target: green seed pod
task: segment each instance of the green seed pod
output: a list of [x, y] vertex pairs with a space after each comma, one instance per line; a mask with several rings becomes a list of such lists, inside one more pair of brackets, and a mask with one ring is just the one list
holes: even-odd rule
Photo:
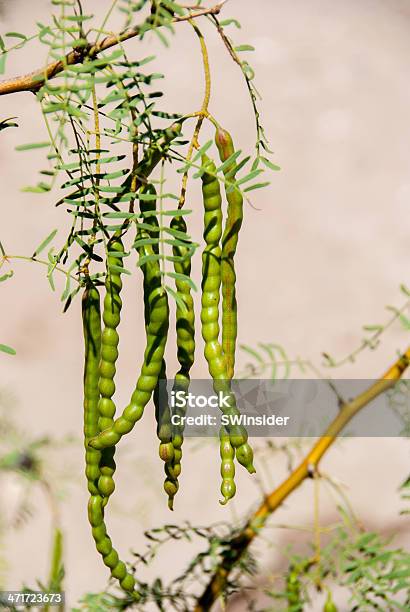
[[88, 440], [98, 433], [98, 403], [100, 395], [98, 386], [101, 345], [101, 325], [100, 298], [98, 290], [95, 286], [89, 283], [85, 289], [82, 300], [82, 312], [85, 354], [83, 383], [84, 387], [84, 437], [86, 465], [86, 475], [90, 494], [94, 495], [98, 493], [98, 480], [100, 476], [100, 452], [88, 447]]
[[[171, 439], [171, 428], [170, 415], [166, 390], [159, 384], [162, 381], [166, 382], [166, 367], [165, 360], [162, 359], [161, 369], [153, 395], [157, 425], [157, 436], [160, 441], [159, 450], [159, 456], [166, 466], [173, 462], [174, 451]], [[146, 246], [147, 241], [152, 241], [152, 244], [147, 247], [152, 249], [152, 253], [157, 255], [159, 251], [158, 242], [158, 236], [159, 226], [156, 214], [156, 200], [149, 196], [155, 196], [156, 192], [153, 185], [148, 185], [140, 190], [140, 209], [144, 219], [144, 223], [151, 227], [138, 230], [136, 245], [138, 244]], [[144, 310], [146, 333], [152, 316], [149, 300], [150, 293], [157, 285], [161, 274], [159, 261], [154, 259], [150, 265], [145, 264], [141, 266], [144, 279], [143, 283], [144, 293]], [[148, 196], [144, 198], [143, 199], [142, 195]]]
[[[222, 346], [227, 365], [227, 378], [232, 379], [234, 372], [236, 342], [237, 334], [237, 322], [236, 277], [234, 261], [238, 240], [239, 233], [243, 218], [243, 197], [239, 190], [229, 190], [225, 183], [225, 191], [228, 204], [227, 211], [227, 218], [222, 240], [222, 250], [221, 269], [223, 306], [222, 313]], [[235, 153], [231, 135], [226, 131], [218, 127], [215, 137], [215, 141], [222, 163], [227, 160]], [[224, 168], [225, 179], [233, 181], [235, 179], [235, 162]]]
[[164, 131], [157, 141], [153, 143], [145, 153], [143, 158], [136, 168], [136, 176], [140, 179], [142, 183], [145, 183], [147, 178], [152, 172], [159, 162], [163, 159], [170, 144], [181, 132], [181, 123], [174, 123]]
[[[160, 375], [153, 395], [157, 424], [157, 434], [160, 441], [159, 452], [160, 457], [165, 463], [166, 480], [163, 487], [169, 494], [168, 506], [173, 510], [173, 497], [177, 490], [177, 479], [181, 471], [180, 461], [182, 454], [180, 450], [182, 439], [173, 437], [166, 389], [160, 389], [160, 380], [166, 381], [165, 361], [163, 359]], [[193, 318], [193, 305], [188, 282], [176, 279], [177, 290], [182, 295], [181, 299], [187, 296], [184, 302], [186, 306], [187, 314], [177, 302], [177, 335], [178, 355], [183, 373], [188, 372], [193, 360], [193, 323], [189, 326]], [[138, 232], [137, 244], [145, 245], [148, 241], [152, 242], [152, 249], [154, 254], [158, 254], [158, 237], [159, 227], [156, 213], [155, 190], [152, 185], [148, 185], [139, 191], [147, 196], [140, 199], [140, 207], [146, 225], [148, 226]], [[146, 330], [151, 317], [148, 297], [160, 273], [159, 262], [154, 262], [149, 266], [143, 264], [145, 317]], [[190, 257], [187, 265], [185, 261], [175, 263], [175, 271], [183, 274], [187, 269], [190, 273]], [[181, 240], [181, 234], [186, 226], [177, 219], [176, 224], [171, 222], [171, 226], [174, 230], [179, 232], [178, 236]], [[174, 247], [174, 255], [181, 255], [182, 249]]]
[[[98, 422], [99, 432], [113, 425], [116, 407], [112, 397], [115, 391], [114, 377], [116, 372], [116, 362], [118, 355], [119, 336], [117, 330], [119, 324], [122, 304], [120, 293], [122, 286], [121, 274], [111, 267], [121, 265], [121, 255], [124, 250], [120, 235], [113, 235], [108, 244], [107, 272], [105, 285], [106, 291], [104, 302], [103, 320], [105, 325], [102, 335], [102, 343], [101, 360], [99, 366], [99, 389], [101, 396], [98, 404], [99, 418]], [[116, 467], [114, 459], [115, 447], [102, 450], [100, 460], [100, 476], [98, 482], [98, 490], [103, 499], [103, 505], [107, 504], [109, 496], [113, 493], [115, 487], [113, 477]], [[105, 349], [115, 349], [115, 352], [110, 352]]]
[[[225, 415], [239, 415], [234, 395], [231, 391], [230, 380], [227, 374], [226, 358], [219, 340], [219, 295], [221, 283], [221, 250], [219, 244], [222, 234], [222, 221], [221, 198], [215, 165], [205, 154], [202, 158], [202, 166], [208, 169], [202, 175], [202, 189], [205, 213], [204, 218], [204, 237], [206, 244], [202, 258], [202, 285], [201, 312], [202, 334], [205, 344], [205, 357], [207, 361], [210, 374], [214, 381], [215, 393], [222, 392], [229, 398], [230, 407], [222, 409]], [[238, 461], [243, 464], [250, 473], [254, 472], [253, 461], [253, 452], [247, 441], [247, 434], [245, 428], [239, 427], [227, 427], [232, 446], [236, 449]]]
[[[175, 281], [178, 299], [176, 305], [176, 320], [177, 356], [180, 368], [175, 377], [173, 391], [187, 393], [189, 388], [191, 368], [194, 362], [195, 344], [195, 322], [194, 305], [189, 281], [177, 275]], [[178, 275], [182, 275], [189, 280], [191, 273], [191, 260], [193, 252], [192, 244], [187, 234], [187, 227], [183, 215], [172, 217], [170, 228], [178, 235], [178, 245], [173, 245], [174, 265], [174, 271]], [[168, 505], [171, 510], [173, 509], [173, 498], [178, 489], [178, 478], [181, 472], [181, 463], [184, 425], [172, 426], [172, 443], [174, 451], [172, 462], [168, 462], [165, 467], [167, 478], [164, 487], [167, 492], [173, 492], [169, 496]], [[186, 410], [185, 406], [179, 406], [175, 411], [180, 417], [185, 416]], [[166, 484], [169, 481], [175, 485]]]
[[220, 446], [221, 468], [222, 483], [221, 484], [221, 492], [224, 499], [220, 501], [221, 505], [225, 505], [236, 493], [236, 487], [234, 479], [235, 473], [235, 469], [234, 460], [235, 452], [230, 441], [229, 435], [223, 426], [220, 430]]
[[164, 485], [164, 489], [169, 497], [168, 505], [172, 511], [172, 501], [177, 489], [172, 481], [173, 474], [172, 469], [174, 454], [174, 448], [172, 442], [172, 432], [170, 416], [170, 412], [166, 388], [160, 385], [160, 381], [166, 382], [166, 371], [165, 360], [163, 360], [158, 383], [153, 396], [155, 408], [155, 412], [157, 424], [157, 435], [160, 441], [159, 450], [159, 455], [161, 459], [165, 464], [165, 471], [167, 475], [172, 477], [166, 479]]
[[169, 311], [167, 293], [162, 286], [160, 269], [157, 256], [150, 241], [146, 242], [148, 234], [138, 231], [136, 245], [139, 252], [140, 259], [148, 257], [152, 258], [142, 263], [144, 279], [145, 310], [147, 342], [144, 354], [144, 362], [129, 404], [124, 410], [121, 416], [108, 426], [97, 436], [90, 440], [89, 445], [100, 450], [114, 446], [118, 443], [122, 436], [132, 430], [135, 424], [142, 416], [146, 405], [150, 399], [156, 387], [160, 373], [167, 339], [169, 320]]
[[[225, 183], [225, 191], [228, 204], [227, 211], [227, 218], [222, 240], [221, 274], [222, 284], [222, 347], [226, 362], [227, 377], [230, 381], [234, 374], [237, 328], [236, 276], [234, 258], [237, 247], [239, 233], [243, 219], [243, 197], [239, 190], [230, 190]], [[235, 152], [231, 136], [226, 130], [218, 128], [215, 137], [215, 141], [222, 162], [227, 161]], [[246, 467], [249, 471], [253, 472], [253, 452], [249, 444], [236, 446], [236, 456], [239, 463]], [[225, 179], [232, 181], [235, 179], [235, 161], [224, 168]]]
[[99, 495], [91, 495], [88, 505], [88, 513], [89, 521], [92, 527], [92, 531], [97, 550], [101, 554], [104, 564], [110, 568], [110, 572], [112, 577], [118, 580], [122, 589], [130, 594], [137, 602], [140, 597], [137, 591], [135, 591], [135, 580], [132, 574], [127, 571], [125, 563], [119, 560], [118, 554], [112, 545], [111, 539], [108, 535], [104, 519], [104, 506], [102, 497]]

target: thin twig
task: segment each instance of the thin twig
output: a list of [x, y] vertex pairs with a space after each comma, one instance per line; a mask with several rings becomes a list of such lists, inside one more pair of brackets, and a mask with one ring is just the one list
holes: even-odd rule
[[[198, 141], [198, 137], [205, 117], [208, 113], [208, 108], [211, 92], [211, 79], [208, 53], [204, 38], [202, 33], [196, 25], [191, 20], [190, 23], [199, 39], [200, 43], [204, 73], [205, 88], [204, 92], [204, 96], [201, 108], [198, 114], [198, 118], [188, 150], [186, 162], [190, 162], [193, 154], [194, 149], [199, 148]], [[184, 206], [186, 195], [189, 168], [187, 168], [182, 179], [181, 191], [178, 208], [182, 208]]]

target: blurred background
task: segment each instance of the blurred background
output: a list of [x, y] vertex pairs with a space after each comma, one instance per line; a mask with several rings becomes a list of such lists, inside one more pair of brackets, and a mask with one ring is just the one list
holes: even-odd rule
[[[323, 350], [340, 359], [360, 345], [364, 324], [384, 323], [390, 316], [385, 305], [403, 305], [400, 283], [408, 283], [410, 168], [410, 37], [410, 8], [407, 0], [311, 1], [228, 0], [221, 15], [239, 19], [243, 29], [229, 31], [237, 44], [247, 43], [257, 48], [248, 58], [255, 71], [263, 124], [280, 171], [272, 174], [270, 187], [256, 192], [247, 208], [237, 255], [239, 325], [239, 342], [252, 346], [260, 342], [277, 342], [293, 357], [299, 356], [321, 366]], [[60, 498], [65, 545], [66, 591], [70, 606], [85, 592], [103, 589], [107, 574], [94, 548], [86, 516], [87, 492], [83, 477], [82, 418], [82, 378], [83, 352], [79, 298], [64, 315], [58, 292], [52, 293], [41, 265], [13, 262], [14, 277], [1, 287], [0, 341], [16, 348], [17, 356], [1, 356], [0, 399], [4, 414], [31, 437], [51, 437], [57, 446], [45, 468]], [[180, 486], [173, 515], [168, 511], [162, 489], [162, 465], [158, 459], [152, 410], [148, 408], [144, 418], [118, 451], [117, 489], [111, 505], [109, 527], [122, 554], [144, 547], [143, 530], [168, 522], [206, 524], [222, 519], [236, 521], [255, 505], [262, 490], [277, 485], [287, 471], [281, 456], [274, 468], [254, 479], [238, 471], [238, 495], [226, 508], [219, 505], [219, 453], [210, 443], [186, 442]], [[39, 169], [45, 166], [40, 152], [15, 152], [16, 145], [48, 138], [33, 94], [23, 93], [0, 98], [0, 119], [17, 115], [19, 129], [4, 130], [0, 142], [1, 187], [0, 238], [8, 254], [28, 255], [54, 227], [62, 241], [70, 222], [62, 207], [55, 208], [56, 193], [38, 195], [20, 192], [23, 186], [37, 183]], [[366, 527], [388, 534], [398, 532], [396, 544], [409, 545], [410, 531], [398, 514], [402, 504], [396, 490], [405, 477], [409, 461], [408, 443], [395, 439], [365, 439], [340, 442], [323, 461], [322, 469], [344, 483], [354, 509]], [[154, 53], [156, 69], [165, 73], [166, 109], [186, 114], [200, 108], [203, 84], [198, 41], [188, 24], [180, 23], [168, 50], [153, 36], [127, 42], [126, 49], [133, 60]], [[252, 111], [243, 76], [208, 23], [200, 20], [209, 48], [212, 76], [211, 112], [233, 135], [237, 148], [251, 152], [255, 138]], [[50, 544], [50, 514], [46, 499], [39, 490], [29, 520], [17, 529], [8, 528], [0, 534], [7, 588], [15, 589], [47, 574]], [[145, 343], [139, 273], [126, 280], [117, 389], [118, 406], [124, 405], [135, 382]], [[340, 378], [372, 378], [381, 374], [395, 359], [397, 349], [405, 349], [406, 332], [398, 322], [387, 331], [378, 350], [362, 352], [354, 363], [329, 373]], [[0, 3], [0, 31], [34, 32], [34, 23], [50, 21], [50, 3], [46, 0], [13, 0]], [[271, 524], [311, 524], [313, 513], [312, 483], [305, 483], [276, 514]], [[281, 552], [286, 544], [307, 537], [297, 532], [269, 528], [258, 553], [268, 575], [281, 567]], [[34, 42], [9, 56], [6, 77], [32, 71], [44, 63], [44, 49]], [[193, 548], [185, 544], [165, 549], [152, 572], [168, 579], [182, 569], [193, 556]], [[0, 509], [7, 521], [21, 500], [21, 484], [10, 474], [0, 491]], [[190, 231], [200, 241], [202, 219], [198, 185], [189, 185], [188, 200], [193, 212]], [[84, 11], [102, 17], [111, 4], [106, 0], [84, 0]], [[334, 501], [324, 493], [321, 500], [321, 519], [324, 524], [335, 519]], [[199, 337], [195, 377], [208, 375]], [[169, 349], [168, 372], [176, 368], [174, 350]], [[200, 277], [199, 257], [193, 268], [197, 283]], [[245, 366], [247, 355], [238, 354], [238, 367]], [[247, 609], [240, 600], [228, 609]], [[213, 133], [204, 129], [203, 142]], [[119, 24], [114, 13], [111, 28]]]

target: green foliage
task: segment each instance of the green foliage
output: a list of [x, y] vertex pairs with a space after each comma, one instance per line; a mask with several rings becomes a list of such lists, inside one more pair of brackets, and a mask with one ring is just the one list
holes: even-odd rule
[[[55, 272], [62, 274], [65, 282], [60, 296], [66, 311], [87, 279], [101, 286], [111, 274], [133, 274], [136, 268], [158, 260], [162, 285], [183, 312], [185, 304], [167, 281], [184, 282], [195, 291], [196, 286], [187, 275], [175, 271], [174, 265], [192, 257], [198, 246], [188, 235], [172, 227], [172, 218], [187, 218], [191, 211], [182, 207], [181, 195], [168, 188], [169, 173], [192, 176], [193, 181], [201, 179], [206, 172], [229, 193], [249, 194], [270, 184], [263, 179], [263, 172], [280, 170], [269, 158], [270, 150], [258, 110], [259, 94], [254, 84], [254, 71], [243, 55], [253, 50], [252, 45], [234, 43], [225, 29], [241, 26], [236, 19], [220, 20], [214, 13], [207, 16], [229, 54], [241, 70], [251, 99], [256, 130], [254, 156], [237, 151], [212, 170], [201, 163], [201, 158], [212, 146], [212, 140], [200, 145], [191, 158], [187, 153], [190, 120], [198, 115], [196, 108], [187, 117], [163, 104], [161, 82], [166, 76], [151, 68], [155, 56], [130, 56], [124, 42], [132, 36], [139, 40], [154, 35], [167, 47], [175, 31], [175, 22], [191, 17], [191, 10], [172, 0], [114, 0], [104, 18], [85, 13], [79, 0], [51, 0], [53, 13], [48, 24], [37, 23], [33, 36], [11, 31], [0, 37], [0, 74], [5, 71], [8, 54], [34, 41], [42, 44], [48, 61], [55, 61], [64, 69], [50, 73], [44, 82], [43, 70], [36, 78], [35, 96], [42, 113], [46, 135], [36, 142], [19, 144], [15, 149], [25, 155], [46, 153], [38, 184], [25, 186], [23, 191], [40, 195], [58, 191], [56, 206], [68, 214], [69, 224], [60, 247], [50, 246], [58, 232], [47, 227], [31, 257], [19, 257], [45, 265], [51, 290], [55, 290]], [[289, 552], [288, 572], [268, 592], [275, 605], [296, 612], [311, 601], [313, 592], [337, 581], [349, 592], [352, 610], [410, 609], [410, 555], [403, 550], [391, 548], [389, 542], [373, 532], [364, 532], [346, 520], [335, 527], [321, 550], [320, 559], [309, 554]], [[241, 533], [240, 526], [225, 524], [197, 528], [187, 523], [180, 525], [167, 525], [146, 532], [147, 548], [144, 554], [135, 554], [132, 570], [152, 564], [165, 545], [176, 547], [178, 542], [205, 542], [205, 548], [194, 557], [183, 573], [166, 585], [158, 576], [150, 582], [139, 581], [140, 605], [127, 595], [108, 592], [84, 595], [77, 610], [99, 611], [137, 609], [151, 603], [159, 610], [192, 610], [197, 595], [219, 563], [232, 555], [232, 539]], [[0, 475], [13, 472], [24, 482], [51, 490], [43, 459], [52, 444], [48, 439], [31, 440], [24, 437], [4, 417], [0, 423]], [[309, 360], [291, 359], [279, 344], [260, 343], [255, 347], [241, 346], [249, 361], [242, 376], [247, 377], [287, 378], [293, 373], [318, 372]], [[353, 360], [363, 348], [376, 348], [384, 331], [397, 320], [408, 331], [409, 289], [400, 287], [407, 300], [403, 308], [388, 307], [394, 314], [385, 324], [365, 325], [365, 337], [357, 350], [340, 362], [325, 353], [326, 366], [334, 367]], [[53, 544], [48, 582], [38, 582], [40, 589], [62, 589], [64, 575], [62, 534], [53, 524]], [[247, 551], [240, 559], [223, 592], [224, 598], [242, 589], [244, 576], [253, 576], [259, 568], [254, 557]], [[151, 182], [157, 187], [158, 225], [150, 222], [149, 213], [137, 212], [136, 203], [152, 198], [140, 188]], [[295, 458], [290, 445], [282, 446], [269, 441], [263, 450], [268, 454], [286, 453], [290, 465]], [[110, 16], [117, 9], [124, 19], [123, 29], [111, 43]], [[392, 408], [400, 411], [407, 391], [398, 386], [391, 395]], [[14, 524], [28, 521], [33, 509], [26, 499]], [[121, 233], [125, 247], [115, 254], [109, 247], [114, 234]], [[13, 117], [0, 120], [0, 131], [18, 126]], [[11, 259], [0, 242], [0, 268]], [[409, 479], [400, 488], [404, 500], [409, 500]], [[137, 259], [134, 252], [149, 245], [150, 254]], [[13, 277], [13, 269], [0, 274], [0, 283]], [[0, 351], [14, 355], [13, 348], [0, 343]], [[215, 119], [206, 115], [202, 118], [218, 125]], [[143, 229], [149, 236], [135, 239]], [[185, 256], [176, 255], [184, 246]], [[103, 264], [109, 260], [108, 272]]]
[[7, 345], [1, 344], [0, 345], [0, 351], [11, 355], [15, 355], [16, 353], [15, 349]]
[[327, 584], [330, 591], [333, 583], [344, 587], [345, 592], [349, 594], [349, 610], [355, 611], [392, 610], [407, 610], [410, 599], [410, 554], [401, 548], [391, 548], [391, 541], [373, 532], [358, 530], [345, 524], [340, 524], [334, 528], [331, 536], [321, 550], [320, 561], [316, 560], [314, 556], [290, 553], [289, 568], [286, 577], [277, 581], [279, 588], [268, 589], [267, 594], [278, 603], [273, 607], [264, 610], [292, 610], [296, 612], [304, 609], [304, 605], [311, 603], [314, 592], [320, 592]]
[[[82, 266], [89, 261], [100, 263], [107, 257], [106, 246], [114, 232], [121, 228], [125, 237], [134, 224], [153, 232], [165, 288], [175, 300], [177, 295], [166, 282], [167, 277], [176, 280], [169, 268], [177, 260], [171, 251], [181, 245], [178, 235], [168, 226], [167, 217], [189, 213], [171, 205], [173, 199], [179, 202], [179, 195], [165, 190], [165, 167], [173, 160], [177, 172], [185, 173], [192, 169], [197, 171], [193, 178], [199, 178], [203, 172], [199, 156], [212, 144], [207, 142], [191, 160], [187, 160], [182, 148], [187, 142], [176, 138], [171, 144], [165, 140], [164, 120], [175, 119], [185, 122], [186, 118], [158, 106], [163, 93], [155, 84], [165, 76], [148, 68], [155, 56], [130, 58], [122, 41], [132, 34], [142, 38], [153, 32], [167, 45], [168, 41], [163, 32], [174, 34], [173, 20], [187, 17], [187, 10], [172, 0], [117, 1], [113, 3], [100, 26], [95, 26], [95, 16], [84, 13], [80, 2], [59, 0], [52, 3], [58, 14], [52, 14], [50, 24], [37, 23], [37, 32], [31, 36], [16, 32], [8, 32], [0, 42], [1, 57], [35, 40], [45, 46], [48, 58], [63, 62], [64, 70], [39, 85], [36, 97], [42, 111], [48, 138], [39, 142], [23, 143], [16, 147], [19, 152], [46, 148], [49, 167], [40, 171], [44, 178], [35, 185], [28, 185], [22, 190], [37, 194], [47, 193], [59, 185], [64, 192], [55, 205], [64, 207], [71, 217], [71, 226], [61, 248], [48, 252], [47, 275], [51, 288], [55, 289], [54, 272], [58, 270], [66, 275], [66, 283], [61, 298], [67, 310], [79, 289], [72, 289], [72, 272], [82, 284]], [[223, 28], [238, 21], [230, 20], [219, 23], [213, 14], [212, 21], [231, 55], [243, 70], [255, 109], [258, 136], [257, 155], [251, 167], [240, 176], [234, 176], [251, 161], [249, 155], [240, 160], [240, 152], [235, 153], [236, 168], [225, 177], [223, 164], [216, 170], [217, 178], [231, 189], [247, 192], [266, 186], [268, 182], [252, 182], [263, 170], [257, 167], [261, 160], [266, 168], [277, 169], [267, 158], [260, 155], [259, 148], [268, 150], [256, 106], [256, 91], [252, 85], [247, 63], [239, 59], [237, 52], [250, 49], [248, 45], [233, 47]], [[153, 180], [160, 188], [159, 228], [151, 228], [140, 213], [134, 213], [134, 201], [139, 197], [138, 188], [160, 161], [162, 165], [161, 176]], [[109, 37], [107, 25], [114, 8], [125, 16], [124, 28], [117, 41], [103, 49], [99, 47]], [[38, 261], [38, 255], [54, 237], [53, 231], [34, 252], [32, 259]], [[133, 148], [132, 159], [123, 153], [124, 141]], [[0, 129], [17, 125], [10, 118], [0, 122]], [[90, 277], [96, 281], [104, 276], [104, 271], [96, 270]], [[198, 245], [191, 241], [190, 258]], [[139, 167], [143, 175], [134, 180]], [[130, 267], [121, 267], [125, 273], [131, 273]], [[155, 160], [153, 164], [145, 162], [153, 156]]]

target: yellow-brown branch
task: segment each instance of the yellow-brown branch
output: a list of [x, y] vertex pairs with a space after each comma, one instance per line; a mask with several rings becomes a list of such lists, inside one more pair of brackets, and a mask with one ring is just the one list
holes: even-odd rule
[[[64, 70], [67, 66], [81, 63], [87, 58], [92, 60], [102, 52], [120, 43], [135, 37], [139, 35], [143, 26], [138, 25], [132, 28], [129, 28], [117, 34], [113, 34], [106, 37], [100, 42], [88, 45], [87, 47], [80, 50], [76, 49], [67, 54], [63, 59], [51, 63], [44, 67], [24, 76], [20, 76], [7, 80], [0, 81], [0, 95], [5, 95], [25, 91], [30, 91], [35, 92], [48, 80], [52, 79]], [[173, 23], [187, 21], [206, 15], [218, 15], [224, 3], [223, 1], [212, 7], [200, 9], [195, 11], [190, 11], [185, 15], [177, 16], [172, 19]]]
[[319, 440], [315, 443], [313, 447], [298, 467], [269, 495], [265, 499], [249, 519], [241, 533], [232, 540], [229, 550], [223, 557], [221, 562], [203, 593], [199, 598], [194, 612], [204, 612], [211, 609], [213, 604], [223, 592], [226, 585], [229, 574], [253, 540], [264, 526], [268, 518], [282, 503], [288, 496], [302, 484], [305, 479], [314, 474], [321, 459], [340, 433], [356, 414], [377, 397], [393, 387], [410, 364], [410, 348], [389, 368], [385, 374], [365, 391], [351, 401], [344, 404], [336, 417]]

